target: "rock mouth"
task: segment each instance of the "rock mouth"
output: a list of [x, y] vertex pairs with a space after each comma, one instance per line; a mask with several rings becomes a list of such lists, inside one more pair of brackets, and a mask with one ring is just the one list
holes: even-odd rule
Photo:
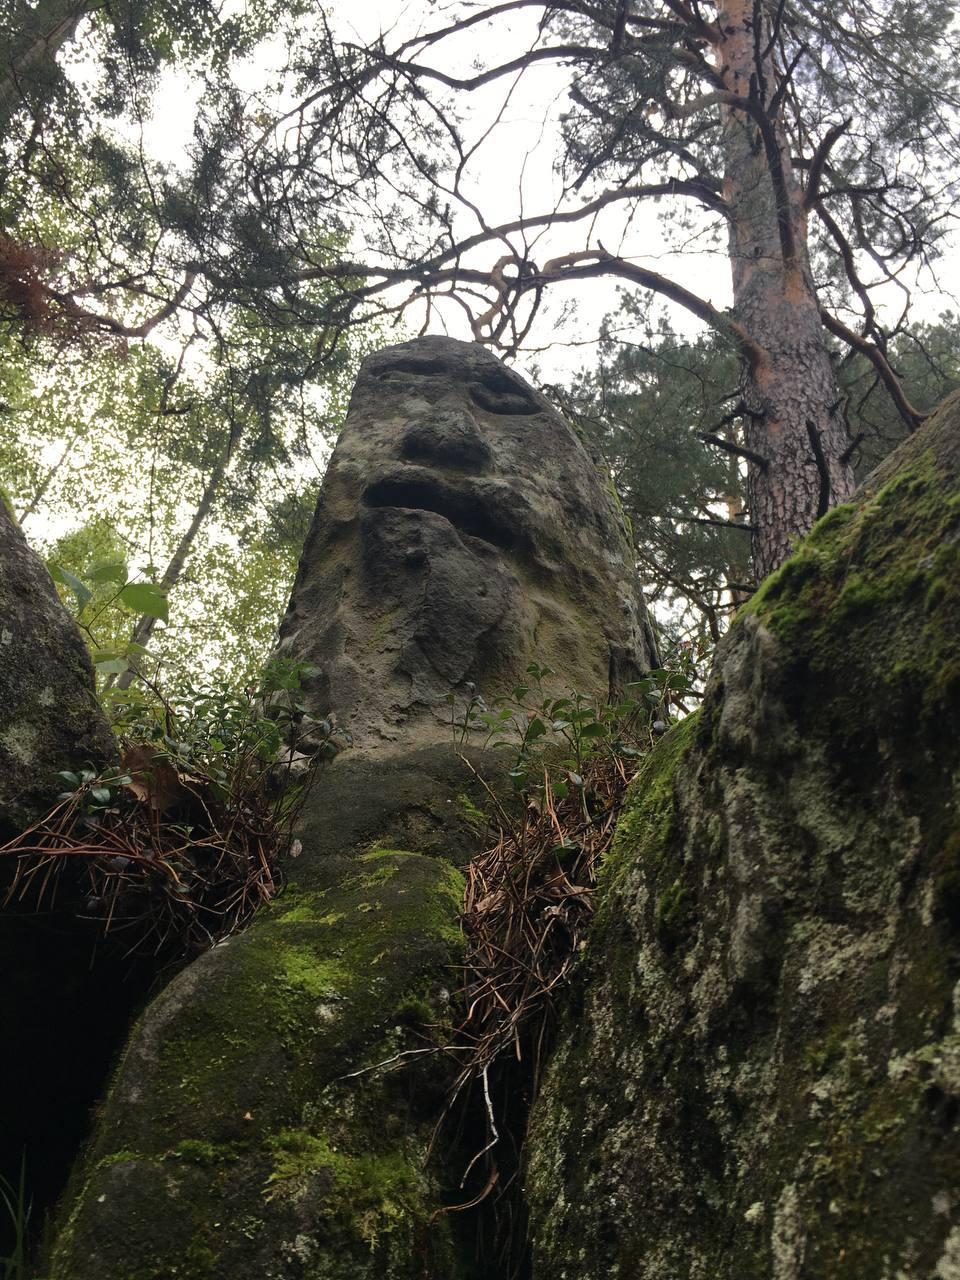
[[501, 510], [494, 509], [486, 499], [464, 490], [454, 489], [423, 476], [388, 476], [373, 483], [363, 492], [362, 503], [366, 509], [395, 508], [428, 512], [441, 516], [462, 535], [482, 541], [504, 551], [515, 551], [521, 540], [518, 530], [505, 520]]

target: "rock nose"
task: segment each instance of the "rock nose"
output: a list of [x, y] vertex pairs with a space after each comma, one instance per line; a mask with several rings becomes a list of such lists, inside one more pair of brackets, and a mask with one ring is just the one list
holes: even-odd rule
[[427, 414], [417, 416], [408, 423], [401, 440], [400, 455], [404, 461], [417, 463], [424, 466], [479, 472], [487, 469], [491, 461], [491, 450], [482, 433], [477, 421], [461, 409], [450, 408], [446, 409], [438, 408]]

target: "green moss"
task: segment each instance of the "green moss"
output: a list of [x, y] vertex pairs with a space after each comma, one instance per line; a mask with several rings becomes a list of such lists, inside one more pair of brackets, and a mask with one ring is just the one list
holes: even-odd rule
[[843, 1057], [845, 1038], [848, 1030], [845, 1026], [841, 1027], [835, 1026], [805, 1046], [803, 1052], [804, 1069], [815, 1075], [821, 1075], [839, 1061]]
[[575, 1000], [533, 1115], [527, 1182], [536, 1243], [534, 1273], [597, 1280], [613, 1274], [655, 1280], [665, 1276], [809, 1277], [824, 1280], [954, 1275], [956, 1254], [946, 1247], [960, 1181], [960, 1039], [956, 1035], [956, 978], [960, 968], [960, 834], [956, 814], [960, 751], [960, 396], [873, 478], [873, 490], [828, 515], [742, 612], [720, 647], [698, 726], [671, 732], [645, 763], [631, 789], [603, 881]]
[[103, 1169], [107, 1169], [114, 1165], [132, 1161], [142, 1160], [146, 1158], [140, 1153], [122, 1149], [102, 1158], [98, 1163], [98, 1168]]
[[669, 884], [659, 895], [656, 901], [654, 918], [656, 931], [662, 943], [669, 948], [677, 947], [693, 920], [693, 904], [691, 891], [677, 878]]
[[343, 986], [348, 976], [347, 970], [335, 960], [320, 957], [315, 948], [305, 945], [280, 947], [278, 957], [280, 978], [287, 983], [302, 990], [312, 996], [321, 997], [336, 991]]
[[326, 1139], [302, 1130], [285, 1130], [271, 1140], [270, 1147], [273, 1158], [273, 1171], [267, 1181], [267, 1200], [279, 1194], [318, 1194], [324, 1197], [325, 1212], [349, 1225], [372, 1251], [382, 1235], [396, 1230], [403, 1222], [411, 1207], [420, 1200], [421, 1189], [417, 1173], [401, 1153], [355, 1155], [336, 1149]]
[[200, 1139], [186, 1139], [177, 1146], [170, 1154], [172, 1158], [203, 1166], [211, 1166], [239, 1158], [236, 1149], [214, 1144]]
[[951, 622], [960, 603], [960, 562], [956, 539], [960, 524], [951, 475], [938, 466], [934, 450], [927, 450], [886, 483], [870, 500], [836, 509], [821, 520], [797, 553], [763, 585], [743, 612], [755, 615], [818, 672], [845, 668], [853, 654], [863, 666], [865, 636], [875, 617], [882, 613], [892, 639], [900, 631], [910, 643], [890, 644], [887, 683], [920, 698], [928, 708], [957, 692], [958, 678], [955, 638]]
[[678, 766], [689, 750], [696, 734], [700, 717], [696, 712], [673, 726], [651, 751], [630, 786], [629, 795], [618, 825], [614, 846], [600, 871], [600, 883], [604, 893], [611, 888], [620, 868], [638, 858], [656, 868], [664, 858], [675, 815], [676, 803], [675, 789]]
[[462, 792], [457, 795], [458, 810], [466, 823], [477, 833], [485, 831], [489, 823], [488, 817], [474, 802], [469, 796]]
[[[320, 1280], [351, 1275], [414, 1280], [417, 1257], [446, 1258], [437, 1273], [455, 1275], [446, 1229], [426, 1230], [437, 1201], [435, 1175], [420, 1168], [433, 1125], [413, 1115], [405, 1089], [415, 1090], [408, 1074], [396, 1093], [397, 1074], [375, 1070], [378, 1064], [423, 1041], [408, 1026], [436, 1020], [431, 1010], [441, 986], [452, 986], [463, 945], [457, 922], [464, 890], [464, 878], [450, 865], [401, 850], [379, 850], [356, 865], [364, 869], [322, 893], [293, 892], [260, 913], [253, 927], [198, 960], [159, 996], [135, 1032], [108, 1100], [88, 1167], [78, 1179], [77, 1205], [58, 1243], [50, 1273], [57, 1280], [127, 1280], [141, 1268], [145, 1275], [196, 1278], [267, 1274], [264, 1248], [276, 1259], [288, 1252]], [[254, 1194], [264, 1224], [249, 1237], [233, 1230], [234, 1222], [250, 1216]], [[415, 1057], [406, 1072], [419, 1071], [429, 1097], [434, 1067]], [[179, 1224], [168, 1240], [153, 1226], [169, 1218]], [[144, 1205], [146, 1216], [129, 1221], [133, 1203]], [[378, 908], [369, 914], [359, 908], [368, 901]]]
[[396, 1011], [396, 1017], [397, 1023], [421, 1028], [427, 1026], [436, 1021], [436, 1015], [430, 1004], [425, 1000], [415, 997], [410, 997], [399, 1004]]

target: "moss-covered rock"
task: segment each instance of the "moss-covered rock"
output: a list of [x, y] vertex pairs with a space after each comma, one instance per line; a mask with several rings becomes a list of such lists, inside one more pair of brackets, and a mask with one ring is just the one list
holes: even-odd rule
[[0, 501], [0, 840], [16, 834], [49, 806], [58, 790], [55, 771], [91, 765], [98, 769], [111, 759], [115, 747], [105, 718], [95, 698], [92, 667], [80, 633], [62, 605], [44, 565], [28, 545], [5, 503]]
[[873, 476], [851, 504], [831, 512], [745, 609], [721, 647], [702, 712], [670, 731], [637, 779], [606, 875], [600, 907], [573, 1008], [534, 1117], [527, 1184], [534, 1222], [536, 1277], [548, 1280], [636, 1277], [640, 1280], [953, 1280], [960, 1275], [960, 702], [960, 399], [955, 398]]
[[457, 922], [463, 879], [451, 865], [409, 851], [374, 850], [336, 890], [286, 893], [247, 932], [218, 946], [179, 975], [149, 1007], [130, 1039], [85, 1160], [75, 1176], [67, 1217], [53, 1251], [49, 1274], [64, 1280], [148, 1280], [256, 1277], [453, 1277], [457, 1272], [448, 1230], [430, 1217], [438, 1205], [437, 1172], [424, 1170], [424, 1158], [445, 1077], [434, 1058], [397, 1060], [393, 1071], [373, 1067], [424, 1045], [422, 1018], [443, 1022], [461, 943]]
[[[288, 887], [246, 930], [197, 959], [156, 997], [133, 1029], [89, 1143], [62, 1203], [44, 1274], [51, 1280], [455, 1280], [470, 1273], [441, 1207], [454, 1200], [440, 1148], [425, 1162], [453, 1069], [445, 1058], [422, 1050], [442, 1039], [454, 1013], [450, 992], [458, 985], [464, 945], [458, 922], [465, 882], [458, 868], [485, 839], [475, 828], [482, 785], [450, 748], [432, 747], [377, 761], [347, 753], [322, 774], [311, 792], [301, 829], [302, 853], [288, 864]], [[487, 777], [496, 776], [496, 757], [483, 765]]]

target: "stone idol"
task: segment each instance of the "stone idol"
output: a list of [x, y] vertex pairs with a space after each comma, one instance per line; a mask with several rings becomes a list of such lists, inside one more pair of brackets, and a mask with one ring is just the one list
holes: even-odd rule
[[344, 428], [329, 467], [281, 633], [281, 652], [317, 666], [310, 697], [313, 714], [334, 717], [356, 746], [367, 751], [404, 748], [449, 736], [449, 692], [468, 697], [471, 684], [488, 699], [515, 686], [531, 660], [554, 669], [556, 683], [604, 698], [656, 662], [655, 645], [636, 579], [629, 537], [612, 489], [575, 433], [545, 399], [483, 347], [442, 337], [429, 337], [385, 349], [368, 358], [361, 369]]

